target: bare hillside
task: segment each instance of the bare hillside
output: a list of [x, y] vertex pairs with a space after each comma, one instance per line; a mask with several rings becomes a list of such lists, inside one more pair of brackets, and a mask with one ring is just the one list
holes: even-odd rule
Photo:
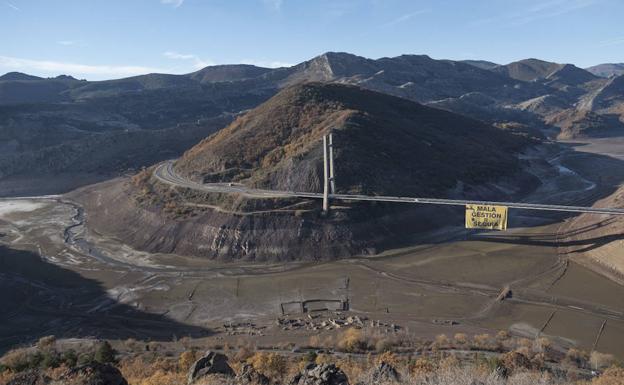
[[236, 181], [257, 187], [303, 191], [320, 191], [321, 169], [321, 137], [334, 128], [338, 185], [341, 192], [363, 192], [371, 194], [440, 194], [461, 182], [467, 184], [484, 183], [519, 170], [519, 163], [513, 154], [529, 141], [525, 138], [509, 134], [475, 120], [444, 111], [423, 106], [407, 100], [347, 85], [312, 83], [288, 88], [214, 135], [209, 137], [187, 152], [176, 164], [177, 170], [192, 179], [208, 182]]

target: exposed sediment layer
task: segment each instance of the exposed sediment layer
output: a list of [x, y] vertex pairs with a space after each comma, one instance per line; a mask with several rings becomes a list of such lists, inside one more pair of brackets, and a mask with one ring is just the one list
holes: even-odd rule
[[[84, 206], [88, 229], [120, 240], [139, 250], [194, 256], [227, 261], [236, 260], [257, 261], [328, 260], [352, 256], [373, 254], [389, 247], [395, 247], [410, 237], [447, 225], [461, 222], [462, 209], [454, 207], [426, 206], [408, 204], [378, 203], [367, 203], [347, 205], [337, 201], [327, 217], [320, 213], [320, 202], [309, 202], [310, 210], [267, 210], [250, 215], [245, 213], [234, 213], [216, 209], [205, 209], [191, 216], [179, 217], [166, 214], [159, 205], [139, 206], [136, 199], [137, 189], [128, 179], [117, 179], [79, 190], [69, 196]], [[473, 194], [483, 197], [501, 196], [500, 186], [484, 185], [471, 190]], [[528, 174], [521, 174], [525, 189], [537, 182]], [[520, 193], [520, 187], [505, 184], [506, 193]]]

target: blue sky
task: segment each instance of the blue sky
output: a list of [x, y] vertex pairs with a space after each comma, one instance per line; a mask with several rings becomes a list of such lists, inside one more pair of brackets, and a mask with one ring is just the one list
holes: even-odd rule
[[0, 72], [19, 71], [44, 76], [55, 76], [62, 73], [92, 80], [115, 78], [150, 72], [187, 73], [211, 64], [246, 63], [272, 67], [295, 64], [327, 51], [344, 51], [372, 58], [405, 54], [425, 54], [438, 59], [481, 59], [504, 63], [529, 57], [574, 64], [583, 67], [606, 62], [624, 62], [624, 0], [297, 0], [0, 0]]

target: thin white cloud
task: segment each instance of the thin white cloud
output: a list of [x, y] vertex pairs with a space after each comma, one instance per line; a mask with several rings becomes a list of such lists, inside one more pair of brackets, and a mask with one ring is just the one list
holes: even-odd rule
[[172, 51], [167, 51], [163, 53], [164, 56], [168, 58], [173, 59], [187, 60], [196, 58], [196, 55], [188, 54], [182, 54]]
[[185, 54], [179, 53], [175, 51], [167, 51], [162, 54], [167, 58], [175, 60], [180, 60], [193, 61], [193, 69], [199, 69], [203, 68], [207, 66], [214, 65], [215, 63], [209, 60], [203, 60], [198, 56], [194, 54]]
[[262, 0], [265, 5], [266, 6], [272, 10], [277, 12], [281, 11], [283, 3], [283, 0]]
[[140, 66], [124, 65], [92, 65], [44, 60], [36, 60], [5, 56], [0, 56], [0, 72], [18, 71], [23, 72], [33, 72], [39, 74], [49, 75], [68, 74], [76, 77], [97, 78], [111, 78], [137, 75], [156, 72], [167, 72], [167, 70], [158, 68]]
[[620, 38], [608, 39], [610, 40], [605, 40], [599, 43], [600, 48], [601, 47], [612, 46], [623, 44], [624, 44], [624, 37], [618, 37]]
[[599, 2], [601, 0], [552, 0], [547, 2], [534, 5], [535, 6], [529, 8], [524, 14], [520, 14], [513, 18], [512, 24], [517, 25], [524, 25], [540, 19], [550, 18], [562, 15], [589, 7]]
[[326, 21], [333, 21], [344, 17], [348, 15], [354, 11], [357, 7], [357, 3], [350, 1], [340, 1], [336, 0], [326, 4], [321, 15], [322, 19]]
[[261, 60], [245, 59], [240, 61], [241, 64], [245, 64], [268, 68], [293, 67], [291, 66], [295, 65], [292, 63], [280, 61]]
[[56, 42], [57, 44], [65, 46], [72, 46], [77, 44], [77, 42], [70, 40], [61, 40]]
[[186, 0], [161, 0], [160, 2], [163, 4], [171, 5], [175, 8], [179, 8], [184, 2]]
[[7, 6], [15, 11], [19, 11], [22, 10], [13, 4], [7, 1], [5, 1], [5, 5], [7, 5]]
[[415, 17], [426, 13], [430, 11], [426, 9], [422, 9], [417, 11], [402, 15], [381, 25], [381, 27], [389, 27], [397, 25], [405, 22]]
[[599, 3], [603, 0], [550, 0], [548, 1], [536, 3], [518, 12], [504, 15], [496, 15], [489, 17], [472, 21], [470, 24], [474, 26], [498, 22], [508, 25], [519, 26], [531, 23], [538, 20], [552, 18], [587, 8]]

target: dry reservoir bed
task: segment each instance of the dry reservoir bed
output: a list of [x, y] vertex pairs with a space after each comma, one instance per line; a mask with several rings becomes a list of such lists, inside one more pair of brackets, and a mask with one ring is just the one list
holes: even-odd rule
[[[64, 241], [64, 230], [73, 224], [74, 206], [52, 199], [16, 200], [5, 200], [0, 203], [0, 232], [4, 246], [1, 250], [3, 267], [2, 296], [10, 311], [1, 314], [0, 342], [13, 344], [47, 334], [64, 334], [68, 336], [100, 336], [110, 338], [169, 338], [173, 335], [207, 336], [226, 322], [252, 322], [269, 327], [262, 333], [267, 338], [288, 340], [290, 331], [272, 328], [287, 303], [317, 300], [347, 302], [351, 313], [399, 325], [426, 339], [441, 333], [451, 335], [459, 331], [484, 332], [508, 329], [515, 333], [532, 337], [539, 333], [559, 338], [561, 344], [591, 349], [596, 341], [597, 350], [624, 356], [624, 322], [624, 288], [574, 263], [563, 264], [555, 245], [535, 245], [525, 240], [557, 230], [557, 224], [509, 231], [506, 235], [525, 241], [507, 242], [483, 233], [458, 242], [419, 246], [410, 251], [370, 258], [361, 258], [321, 264], [304, 264], [289, 266], [220, 266], [207, 262], [200, 266], [185, 266], [183, 257], [147, 255], [90, 234], [103, 255], [117, 255], [118, 259], [90, 256]], [[497, 295], [507, 285], [511, 285], [512, 297], [498, 302]], [[131, 319], [147, 319], [160, 326], [156, 329], [144, 322], [126, 323]], [[15, 259], [20, 259], [28, 266], [20, 269]], [[598, 339], [598, 332], [606, 319], [606, 326]], [[116, 324], [125, 324], [123, 329], [115, 328]], [[73, 279], [79, 290], [72, 290]], [[8, 249], [28, 251], [19, 253]]]
[[[167, 341], [180, 336], [227, 339], [238, 334], [262, 342], [301, 340], [318, 333], [334, 333], [336, 328], [319, 324], [317, 330], [279, 325], [275, 322], [283, 313], [330, 308], [343, 314], [368, 318], [385, 332], [392, 332], [392, 325], [417, 336], [431, 339], [439, 334], [472, 333], [495, 333], [502, 328], [526, 337], [548, 336], [562, 348], [573, 346], [624, 356], [624, 287], [578, 264], [562, 251], [562, 221], [550, 219], [549, 224], [530, 227], [515, 227], [504, 233], [466, 233], [460, 240], [415, 245], [376, 256], [313, 264], [263, 265], [224, 264], [178, 256], [140, 252], [85, 227], [80, 207], [59, 197], [0, 200], [0, 295], [9, 308], [0, 315], [0, 349], [50, 334], [67, 337], [141, 338]], [[234, 333], [222, 325], [254, 323], [242, 333]], [[580, 199], [592, 199], [587, 180], [575, 186], [584, 192]], [[518, 217], [525, 216], [535, 222], [536, 217], [518, 212]], [[544, 186], [542, 194], [551, 194], [550, 186]]]

